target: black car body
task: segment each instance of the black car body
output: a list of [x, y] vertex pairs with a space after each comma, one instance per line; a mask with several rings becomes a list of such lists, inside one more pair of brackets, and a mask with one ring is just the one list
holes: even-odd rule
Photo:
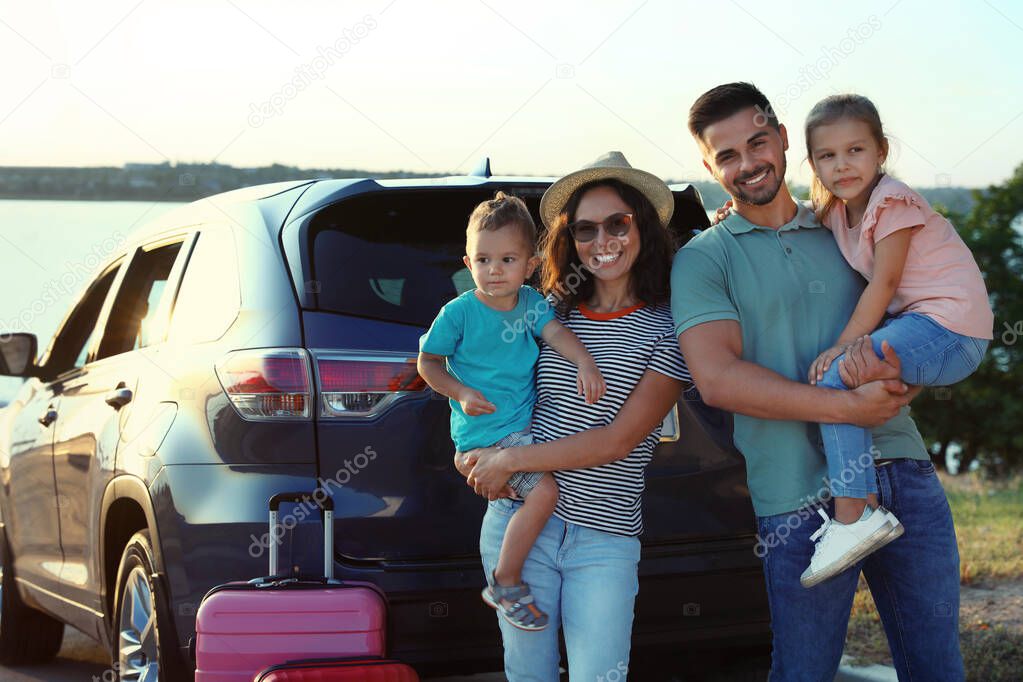
[[[500, 660], [500, 641], [494, 615], [478, 598], [483, 579], [477, 543], [485, 504], [453, 469], [448, 406], [414, 374], [418, 339], [442, 304], [472, 284], [461, 263], [466, 219], [473, 206], [500, 189], [523, 197], [534, 213], [549, 179], [482, 176], [429, 180], [322, 180], [264, 185], [214, 196], [177, 209], [140, 231], [107, 262], [65, 318], [48, 349], [35, 360], [35, 337], [18, 334], [1, 347], [29, 346], [30, 367], [0, 369], [28, 377], [21, 391], [0, 414], [0, 513], [5, 619], [16, 610], [50, 626], [50, 640], [68, 622], [117, 652], [134, 631], [125, 616], [131, 576], [151, 590], [151, 614], [158, 623], [160, 658], [138, 656], [127, 664], [186, 671], [197, 606], [209, 587], [266, 574], [267, 499], [275, 492], [326, 488], [336, 506], [334, 556], [337, 577], [375, 582], [389, 598], [389, 654], [412, 663], [486, 668]], [[713, 643], [764, 642], [769, 619], [742, 459], [731, 446], [731, 416], [707, 407], [692, 392], [681, 399], [647, 472], [641, 581], [634, 632], [634, 656]], [[316, 571], [319, 531], [308, 521], [297, 526], [281, 553], [300, 570]], [[56, 651], [43, 634], [23, 643], [3, 621], [0, 660], [41, 660]], [[708, 224], [697, 190], [678, 185], [672, 229], [681, 235]]]

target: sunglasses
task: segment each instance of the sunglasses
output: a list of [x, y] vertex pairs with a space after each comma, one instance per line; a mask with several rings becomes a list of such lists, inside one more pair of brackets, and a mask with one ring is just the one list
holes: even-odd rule
[[593, 221], [579, 220], [568, 224], [567, 228], [575, 240], [579, 242], [590, 242], [596, 238], [599, 228], [603, 227], [604, 231], [611, 237], [623, 237], [629, 232], [633, 223], [633, 213], [615, 213], [598, 223]]

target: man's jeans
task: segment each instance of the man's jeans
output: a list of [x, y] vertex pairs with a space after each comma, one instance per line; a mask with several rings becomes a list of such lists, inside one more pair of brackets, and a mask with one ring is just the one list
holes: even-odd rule
[[[529, 585], [537, 606], [549, 615], [549, 626], [539, 633], [519, 630], [498, 616], [504, 642], [506, 678], [511, 682], [557, 682], [559, 678], [559, 626], [564, 632], [571, 682], [620, 682], [625, 680], [628, 669], [635, 598], [638, 591], [639, 538], [612, 534], [565, 522], [552, 515], [528, 556], [523, 571], [523, 581]], [[482, 525], [480, 547], [487, 579], [491, 582], [508, 522], [522, 502], [501, 498], [490, 503]]]
[[[989, 344], [987, 340], [960, 335], [946, 329], [928, 316], [915, 313], [905, 313], [889, 319], [877, 330], [870, 335], [873, 347], [878, 357], [883, 358], [881, 343], [886, 340], [900, 358], [903, 381], [910, 385], [933, 386], [949, 386], [963, 380], [975, 371], [983, 358]], [[827, 460], [832, 495], [836, 497], [866, 498], [867, 494], [877, 492], [870, 465], [873, 459], [871, 434], [867, 429], [849, 424], [822, 424], [820, 429]], [[818, 385], [843, 390], [848, 389], [839, 374], [838, 363], [845, 355], [834, 360]], [[893, 456], [882, 452], [883, 457]]]
[[951, 511], [931, 461], [898, 458], [876, 468], [880, 502], [895, 513], [905, 528], [904, 535], [839, 575], [812, 588], [802, 588], [799, 577], [808, 565], [815, 545], [808, 537], [820, 526], [820, 516], [808, 507], [792, 513], [758, 518], [759, 538], [756, 551], [762, 556], [773, 630], [772, 681], [833, 681], [842, 655], [853, 598], [861, 569], [867, 581], [885, 629], [899, 680], [955, 681], [965, 679], [959, 644], [959, 557]]

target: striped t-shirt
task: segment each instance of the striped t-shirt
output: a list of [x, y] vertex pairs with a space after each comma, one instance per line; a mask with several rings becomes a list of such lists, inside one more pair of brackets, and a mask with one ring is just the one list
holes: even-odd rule
[[[597, 403], [589, 405], [577, 391], [577, 368], [546, 344], [541, 350], [537, 366], [537, 403], [533, 412], [532, 433], [535, 442], [546, 442], [611, 423], [647, 369], [690, 383], [691, 378], [679, 349], [670, 308], [667, 304], [649, 306], [642, 305], [609, 314], [594, 313], [582, 305], [559, 317], [559, 321], [575, 333], [593, 357], [606, 381], [607, 392]], [[552, 472], [560, 490], [555, 515], [564, 521], [618, 535], [635, 536], [642, 532], [641, 498], [644, 487], [644, 471], [660, 438], [660, 424], [632, 452], [622, 459], [596, 467]]]

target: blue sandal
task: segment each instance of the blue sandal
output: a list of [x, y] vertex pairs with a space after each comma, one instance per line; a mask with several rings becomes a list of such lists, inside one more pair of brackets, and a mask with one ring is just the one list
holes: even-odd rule
[[512, 586], [503, 586], [497, 585], [495, 580], [493, 585], [488, 585], [482, 592], [482, 600], [493, 608], [509, 623], [517, 628], [528, 631], [539, 631], [545, 629], [548, 623], [548, 616], [535, 606], [533, 597], [527, 584], [523, 583]]

